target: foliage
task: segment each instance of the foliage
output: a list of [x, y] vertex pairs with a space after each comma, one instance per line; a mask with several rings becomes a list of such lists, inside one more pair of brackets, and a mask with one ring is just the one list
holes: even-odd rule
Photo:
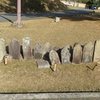
[[[67, 9], [67, 5], [66, 7], [64, 4], [59, 1], [61, 0], [21, 0], [22, 4], [22, 13], [33, 12], [41, 12], [54, 11], [63, 10]], [[16, 13], [17, 1], [18, 0], [2, 0], [0, 4], [1, 11], [9, 13]]]

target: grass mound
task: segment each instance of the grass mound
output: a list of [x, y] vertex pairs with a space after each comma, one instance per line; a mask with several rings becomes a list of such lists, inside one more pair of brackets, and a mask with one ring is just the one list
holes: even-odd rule
[[[40, 12], [55, 11], [64, 10], [68, 9], [67, 6], [65, 6], [62, 2], [61, 4], [60, 0], [23, 0], [25, 1], [22, 0], [22, 13], [35, 12]], [[18, 0], [2, 0], [0, 3], [0, 12], [12, 13], [16, 13], [17, 1]]]

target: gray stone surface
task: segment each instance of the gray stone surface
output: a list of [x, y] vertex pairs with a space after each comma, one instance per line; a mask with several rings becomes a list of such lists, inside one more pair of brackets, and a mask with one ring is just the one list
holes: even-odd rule
[[49, 53], [49, 55], [50, 61], [52, 65], [56, 64], [60, 64], [60, 60], [57, 52], [53, 50], [52, 49]]
[[100, 39], [98, 40], [97, 40], [95, 44], [94, 57], [93, 61], [96, 62], [100, 62]]
[[18, 40], [14, 38], [15, 39], [12, 39], [9, 45], [9, 53], [12, 57], [14, 59], [19, 60], [20, 58], [20, 44]]
[[76, 43], [73, 50], [73, 55], [72, 62], [76, 64], [80, 64], [82, 60], [82, 48], [80, 44]]
[[48, 59], [49, 55], [48, 54], [50, 51], [51, 50], [51, 46], [49, 42], [47, 42], [42, 48], [42, 58], [47, 59]]
[[67, 65], [70, 64], [70, 56], [71, 58], [70, 50], [70, 46], [68, 45], [62, 49], [61, 52], [61, 61], [63, 65]]
[[25, 60], [32, 60], [33, 59], [32, 48], [32, 42], [31, 38], [27, 37], [26, 37], [22, 39], [22, 46], [23, 52], [23, 56]]
[[60, 17], [55, 17], [54, 23], [55, 22], [60, 22]]
[[92, 42], [88, 42], [90, 43], [85, 44], [83, 48], [83, 56], [82, 61], [83, 63], [87, 63], [92, 62], [93, 58], [94, 44], [93, 46]]
[[37, 61], [37, 64], [38, 68], [50, 68], [50, 65], [48, 61], [44, 60], [40, 61]]
[[42, 59], [42, 45], [40, 43], [36, 43], [34, 47], [34, 59]]
[[5, 48], [5, 40], [2, 38], [0, 38], [0, 62], [2, 62], [3, 58], [6, 53]]
[[78, 93], [77, 92], [75, 93], [24, 93], [18, 94], [20, 93], [14, 94], [15, 93], [11, 94], [0, 94], [0, 100], [100, 100], [100, 93], [98, 92], [88, 92], [90, 93], [86, 92], [87, 93], [84, 92], [80, 93], [82, 92]]

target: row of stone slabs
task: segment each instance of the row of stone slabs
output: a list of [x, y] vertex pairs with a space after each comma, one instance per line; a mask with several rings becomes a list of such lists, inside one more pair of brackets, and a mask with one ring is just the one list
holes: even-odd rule
[[100, 60], [100, 40], [97, 40], [94, 45], [90, 42], [86, 44], [82, 45], [81, 45], [77, 43], [76, 42], [74, 46], [72, 50], [72, 47], [68, 45], [61, 49], [58, 47], [54, 47], [56, 48], [51, 49], [51, 47], [50, 43], [46, 43], [44, 46], [40, 46], [42, 45], [38, 43], [33, 47], [35, 48], [32, 48], [32, 40], [28, 37], [26, 37], [22, 39], [22, 48], [21, 50], [21, 46], [17, 39], [13, 38], [9, 44], [8, 49], [6, 52], [5, 47], [5, 41], [2, 37], [0, 40], [0, 61], [2, 61], [4, 56], [5, 56], [5, 55], [7, 51], [8, 52], [10, 56], [11, 55], [13, 59], [19, 60], [20, 58], [20, 54], [22, 54], [23, 58], [26, 60], [32, 60], [34, 55], [34, 59], [45, 59], [41, 61], [37, 61], [38, 66], [42, 67], [46, 65], [47, 65], [48, 68], [49, 66], [49, 62], [51, 65], [58, 64], [61, 62], [63, 65], [67, 65], [71, 63], [71, 62], [76, 64], [80, 64], [81, 62], [85, 63], [94, 62], [99, 62]]

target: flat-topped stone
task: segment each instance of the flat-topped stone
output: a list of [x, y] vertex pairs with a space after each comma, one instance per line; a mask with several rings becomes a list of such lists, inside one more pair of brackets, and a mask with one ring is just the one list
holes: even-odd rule
[[32, 48], [32, 42], [31, 38], [27, 37], [26, 37], [22, 39], [22, 44], [23, 52], [23, 56], [25, 60], [32, 60], [33, 59]]
[[34, 47], [34, 59], [42, 59], [42, 45], [40, 43], [36, 43]]
[[48, 61], [44, 60], [40, 61], [37, 61], [37, 67], [40, 68], [50, 68], [50, 65]]

